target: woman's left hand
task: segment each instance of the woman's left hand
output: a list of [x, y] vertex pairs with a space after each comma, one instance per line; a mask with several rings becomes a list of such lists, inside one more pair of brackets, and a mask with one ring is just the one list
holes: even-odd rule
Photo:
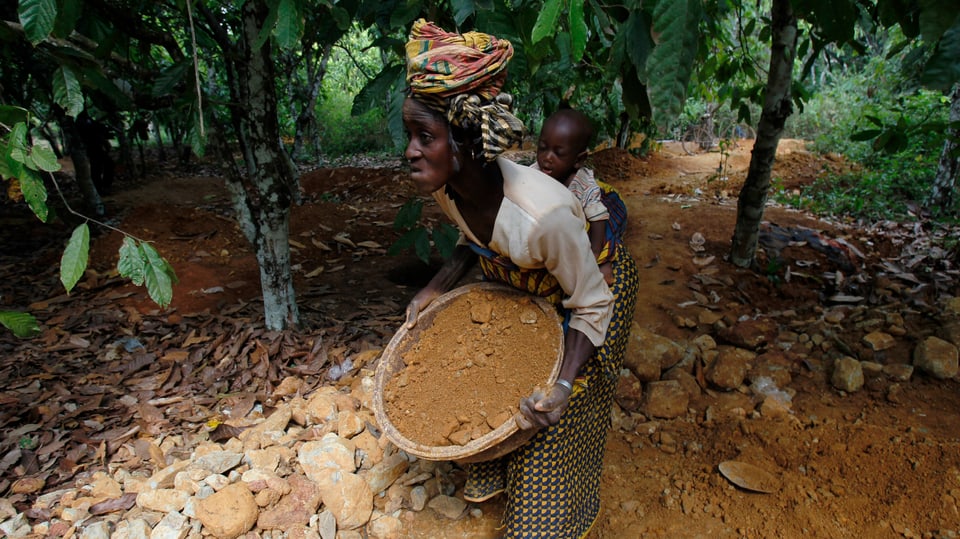
[[550, 392], [546, 396], [538, 390], [529, 397], [522, 399], [520, 405], [520, 414], [517, 418], [517, 424], [522, 430], [537, 429], [556, 424], [568, 406], [572, 390], [561, 384], [554, 384]]

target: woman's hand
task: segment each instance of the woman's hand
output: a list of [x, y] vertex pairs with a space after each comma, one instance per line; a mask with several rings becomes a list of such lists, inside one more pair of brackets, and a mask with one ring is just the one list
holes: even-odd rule
[[520, 405], [520, 414], [516, 420], [518, 425], [522, 430], [537, 429], [549, 426], [558, 423], [562, 415], [568, 406], [573, 389], [561, 383], [555, 383], [547, 396], [537, 389], [530, 397], [522, 399]]
[[428, 286], [417, 293], [409, 303], [406, 309], [406, 318], [404, 326], [407, 329], [411, 329], [415, 326], [420, 313], [435, 299], [440, 295], [440, 291]]

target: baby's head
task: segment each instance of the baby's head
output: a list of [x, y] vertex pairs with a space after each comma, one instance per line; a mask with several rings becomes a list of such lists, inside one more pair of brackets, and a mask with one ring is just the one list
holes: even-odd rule
[[553, 114], [544, 122], [538, 142], [537, 153], [537, 162], [539, 167], [543, 172], [564, 183], [581, 167], [588, 154], [588, 147], [593, 135], [593, 127], [588, 117], [581, 112], [573, 109], [561, 109]]

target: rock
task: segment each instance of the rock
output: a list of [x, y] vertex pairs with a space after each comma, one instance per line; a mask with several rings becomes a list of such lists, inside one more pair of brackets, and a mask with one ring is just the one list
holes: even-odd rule
[[700, 385], [692, 374], [682, 368], [678, 365], [670, 369], [662, 375], [662, 380], [673, 380], [678, 382], [683, 390], [687, 395], [689, 400], [695, 399], [701, 395], [702, 391]]
[[662, 370], [671, 367], [681, 360], [683, 356], [683, 348], [673, 341], [646, 329], [634, 322], [631, 328], [631, 333], [624, 359], [624, 367], [628, 368], [641, 382], [648, 382], [658, 380]]
[[336, 520], [333, 514], [328, 510], [323, 510], [318, 515], [318, 522], [317, 520], [319, 534], [322, 539], [335, 539], [337, 530], [336, 525]]
[[340, 437], [349, 439], [354, 437], [365, 429], [365, 423], [363, 418], [357, 412], [351, 411], [344, 411], [339, 414], [337, 421], [337, 433]]
[[172, 489], [158, 489], [139, 493], [136, 501], [137, 505], [143, 509], [165, 513], [182, 510], [190, 494], [183, 491]]
[[257, 521], [259, 514], [259, 509], [253, 495], [244, 483], [232, 483], [196, 504], [196, 517], [211, 534], [221, 539], [231, 539], [235, 538], [251, 529]]
[[339, 529], [353, 529], [358, 528], [366, 524], [372, 514], [373, 504], [373, 494], [367, 482], [356, 474], [344, 471], [337, 471], [332, 473], [322, 482], [318, 484], [323, 503], [334, 515]]
[[909, 381], [912, 375], [914, 369], [913, 365], [898, 363], [883, 365], [883, 372], [888, 376], [894, 380], [904, 382]]
[[917, 345], [913, 353], [913, 365], [919, 369], [938, 379], [949, 379], [957, 376], [960, 359], [957, 346], [940, 338], [931, 336], [926, 338]]
[[849, 393], [857, 391], [863, 387], [864, 383], [864, 376], [862, 367], [859, 361], [851, 357], [844, 357], [839, 359], [835, 362], [834, 369], [831, 379], [831, 384], [838, 389]]
[[278, 504], [261, 512], [257, 520], [257, 526], [262, 529], [272, 529], [288, 531], [297, 527], [307, 525], [320, 506], [321, 500], [320, 491], [315, 483], [303, 475], [295, 474], [285, 479], [290, 486], [290, 492], [281, 498]]
[[429, 501], [428, 506], [439, 514], [449, 519], [459, 519], [463, 514], [467, 505], [462, 499], [444, 495], [438, 495]]
[[743, 348], [724, 346], [719, 348], [719, 354], [716, 360], [706, 371], [706, 379], [719, 389], [732, 390], [741, 386], [751, 365], [751, 361], [755, 358], [756, 354]]
[[953, 297], [946, 299], [943, 303], [943, 307], [945, 314], [956, 316], [960, 316], [960, 297]]
[[874, 331], [865, 335], [862, 340], [870, 349], [876, 352], [887, 350], [894, 347], [896, 344], [896, 339], [891, 335], [887, 333], [879, 331]]
[[101, 520], [99, 521], [93, 522], [83, 528], [79, 535], [79, 539], [110, 539], [111, 535], [110, 524], [108, 521]]
[[182, 461], [178, 461], [162, 469], [155, 472], [148, 480], [146, 486], [150, 489], [154, 489], [171, 488], [174, 484], [175, 476], [180, 472], [186, 469], [191, 463], [188, 459]]
[[375, 495], [381, 493], [396, 481], [409, 467], [409, 462], [403, 454], [395, 453], [382, 461], [369, 470], [359, 473], [367, 482], [370, 487], [371, 492]]
[[333, 397], [336, 392], [336, 388], [324, 386], [311, 396], [307, 403], [306, 410], [307, 418], [306, 422], [307, 426], [314, 425], [325, 425], [333, 422], [337, 420], [337, 404]]
[[122, 485], [119, 482], [102, 472], [98, 472], [94, 474], [93, 481], [91, 485], [90, 497], [97, 499], [112, 499], [119, 498], [123, 493]]
[[956, 346], [960, 347], [960, 316], [957, 316], [952, 319], [945, 321], [941, 326], [937, 332], [939, 337], [946, 341], [950, 342]]
[[292, 411], [290, 407], [286, 406], [282, 406], [277, 408], [263, 421], [241, 432], [238, 437], [243, 443], [244, 450], [259, 449], [269, 447], [275, 444], [277, 440], [284, 436], [286, 427], [290, 421], [292, 416]]
[[705, 351], [716, 350], [718, 346], [714, 338], [707, 334], [703, 334], [693, 339], [690, 343], [691, 344], [698, 348], [701, 353]]
[[678, 382], [673, 380], [649, 382], [646, 387], [644, 402], [642, 409], [647, 416], [665, 419], [676, 418], [686, 413], [690, 398]]
[[615, 392], [614, 398], [617, 404], [624, 410], [631, 412], [638, 410], [641, 404], [642, 394], [642, 385], [639, 379], [628, 369], [622, 369]]
[[412, 488], [410, 493], [411, 505], [411, 509], [418, 512], [423, 510], [428, 500], [426, 490], [421, 484]]
[[190, 531], [190, 527], [187, 517], [176, 511], [167, 513], [153, 529], [150, 534], [150, 539], [184, 539]]
[[377, 439], [370, 431], [366, 429], [350, 440], [355, 444], [355, 460], [359, 462], [359, 469], [369, 469], [384, 459], [384, 450]]
[[784, 402], [779, 398], [772, 396], [766, 396], [763, 400], [759, 408], [759, 411], [762, 417], [773, 419], [782, 419], [790, 416], [791, 412], [789, 404]]
[[253, 468], [243, 473], [239, 479], [246, 484], [249, 490], [254, 493], [267, 489], [275, 490], [284, 495], [292, 491], [292, 488], [287, 480], [276, 475], [276, 473], [257, 468]]
[[151, 526], [141, 518], [133, 518], [118, 522], [116, 527], [110, 539], [149, 539], [151, 532]]
[[206, 454], [195, 459], [193, 464], [214, 474], [223, 474], [239, 465], [244, 456], [243, 453], [227, 451], [219, 451]]
[[763, 318], [742, 321], [728, 328], [722, 330], [718, 333], [718, 337], [730, 344], [737, 347], [755, 351], [766, 344], [774, 342], [779, 329], [775, 321], [769, 319]]
[[31, 533], [31, 527], [26, 517], [23, 513], [18, 513], [12, 517], [1, 522], [0, 523], [0, 534], [11, 539], [25, 537]]
[[328, 433], [321, 440], [308, 442], [301, 446], [298, 452], [298, 459], [306, 475], [315, 482], [322, 483], [331, 469], [351, 473], [356, 470], [355, 455], [355, 445], [348, 440], [341, 438], [333, 433]]
[[705, 309], [703, 309], [698, 313], [697, 320], [698, 325], [707, 326], [712, 326], [723, 319], [723, 315], [719, 313]]
[[371, 520], [367, 528], [369, 539], [400, 539], [402, 536], [402, 522], [397, 517], [387, 514], [382, 514]]

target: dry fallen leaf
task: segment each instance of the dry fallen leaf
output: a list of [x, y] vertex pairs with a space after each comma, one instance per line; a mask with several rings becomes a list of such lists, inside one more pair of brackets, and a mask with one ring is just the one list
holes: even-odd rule
[[332, 238], [339, 243], [346, 245], [353, 248], [356, 248], [356, 244], [351, 240], [349, 238], [349, 234], [342, 232], [336, 235]]

